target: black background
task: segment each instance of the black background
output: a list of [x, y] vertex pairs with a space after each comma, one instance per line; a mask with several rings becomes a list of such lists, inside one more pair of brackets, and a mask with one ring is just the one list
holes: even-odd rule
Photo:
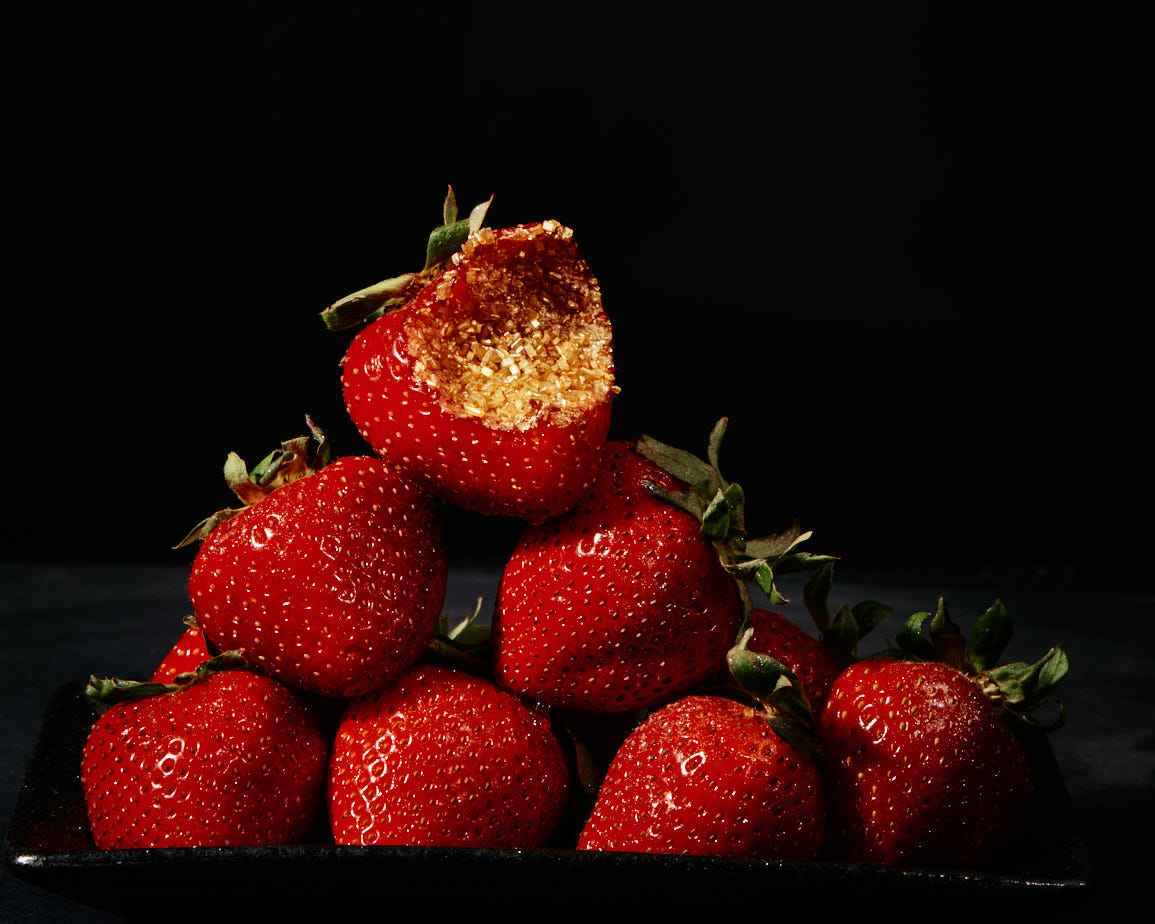
[[[5, 333], [7, 558], [191, 561], [170, 547], [202, 516], [231, 502], [219, 471], [229, 449], [253, 462], [314, 416], [346, 454], [366, 451], [343, 415], [337, 368], [349, 335], [326, 333], [316, 314], [336, 297], [387, 276], [417, 268], [450, 182], [465, 209], [493, 193], [492, 226], [553, 217], [569, 225], [599, 278], [615, 328], [619, 385], [614, 437], [652, 436], [698, 450], [716, 417], [731, 418], [723, 470], [751, 494], [750, 529], [773, 532], [796, 518], [816, 533], [810, 547], [858, 564], [1059, 577], [1091, 570], [1138, 574], [1148, 502], [1149, 328], [1124, 280], [1140, 252], [1123, 219], [1141, 208], [1130, 163], [1136, 99], [1132, 25], [1080, 3], [1049, 4], [824, 4], [690, 7], [481, 4], [416, 13], [381, 5], [47, 4], [17, 40], [30, 57], [14, 97], [15, 294]], [[518, 525], [445, 512], [454, 555], [501, 558]]]

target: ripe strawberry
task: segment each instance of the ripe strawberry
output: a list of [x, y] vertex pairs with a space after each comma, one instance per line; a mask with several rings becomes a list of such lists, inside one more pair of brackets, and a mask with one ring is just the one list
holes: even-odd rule
[[195, 671], [198, 667], [212, 657], [202, 631], [194, 622], [190, 621], [185, 630], [157, 666], [150, 680], [157, 683], [172, 684], [178, 676]]
[[568, 767], [544, 711], [532, 708], [483, 678], [455, 668], [421, 662], [389, 687], [350, 702], [338, 728], [329, 770], [329, 818], [336, 844], [385, 844], [522, 848], [544, 846], [561, 817], [567, 795]]
[[441, 499], [476, 512], [520, 517], [536, 522], [570, 509], [592, 481], [609, 427], [614, 386], [611, 324], [603, 309], [597, 281], [574, 243], [571, 231], [553, 220], [496, 230], [480, 227], [485, 206], [475, 210], [471, 220], [457, 222], [451, 191], [447, 205], [440, 247], [431, 246], [425, 269], [354, 294], [323, 313], [332, 328], [347, 325], [349, 307], [388, 301], [388, 310], [354, 338], [344, 359], [342, 382], [349, 415], [373, 450]]
[[863, 602], [851, 607], [843, 605], [832, 618], [827, 602], [833, 569], [833, 560], [821, 564], [806, 583], [804, 600], [819, 634], [812, 635], [782, 614], [759, 608], [753, 610], [750, 623], [752, 635], [748, 642], [749, 650], [771, 655], [799, 679], [814, 715], [820, 715], [833, 682], [843, 669], [856, 660], [859, 640], [894, 612], [891, 607], [872, 601]]
[[714, 463], [724, 421], [711, 438], [711, 465], [648, 438], [633, 444], [610, 442], [599, 478], [574, 511], [525, 530], [502, 575], [494, 617], [494, 674], [500, 685], [541, 702], [568, 709], [610, 713], [649, 708], [672, 699], [721, 671], [749, 605], [749, 592], [728, 571], [757, 575], [773, 593], [773, 567], [782, 573], [805, 559], [792, 548], [805, 537], [797, 532], [764, 540], [747, 540], [744, 536], [740, 487], [723, 482]]
[[1006, 719], [1021, 721], [1048, 696], [1067, 669], [1066, 653], [1056, 647], [1035, 665], [1017, 664], [993, 667], [1011, 630], [1004, 609], [998, 602], [977, 622], [969, 651], [941, 599], [926, 642], [920, 630], [929, 613], [915, 614], [899, 636], [900, 651], [860, 661], [847, 668], [835, 682], [819, 722], [819, 734], [824, 751], [832, 856], [856, 862], [922, 866], [975, 866], [991, 856], [1022, 823], [1032, 800], [1032, 775], [1027, 759]]
[[656, 710], [629, 736], [614, 757], [578, 843], [579, 850], [609, 850], [777, 859], [814, 859], [821, 853], [825, 816], [821, 773], [813, 755], [781, 738], [763, 710], [718, 696], [690, 695]]
[[434, 634], [447, 582], [447, 555], [433, 501], [377, 458], [347, 457], [328, 463], [324, 434], [313, 431], [321, 444], [312, 462], [306, 462], [306, 438], [285, 444], [284, 451], [248, 474], [236, 455], [230, 457], [228, 478], [235, 492], [252, 505], [218, 514], [192, 535], [203, 540], [190, 572], [189, 591], [196, 618], [209, 641], [221, 649], [242, 649], [253, 664], [297, 689], [332, 697], [351, 697], [380, 687], [413, 663]]
[[[289, 844], [307, 839], [322, 808], [328, 745], [305, 701], [277, 681], [251, 670], [231, 669], [213, 672], [186, 685], [143, 696], [159, 684], [144, 685], [133, 697], [113, 704], [95, 723], [86, 741], [81, 766], [81, 778], [94, 841], [99, 849]], [[116, 698], [128, 686], [120, 682], [93, 683], [92, 695]]]
[[751, 623], [752, 635], [749, 644], [751, 650], [771, 655], [797, 676], [815, 713], [820, 712], [833, 682], [844, 666], [820, 639], [810, 634], [782, 614], [759, 608], [753, 611]]

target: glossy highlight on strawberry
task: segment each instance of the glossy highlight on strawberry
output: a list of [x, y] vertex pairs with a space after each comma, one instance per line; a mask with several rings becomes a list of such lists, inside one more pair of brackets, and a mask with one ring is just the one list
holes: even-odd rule
[[1032, 715], [1050, 696], [1069, 668], [1066, 652], [1056, 645], [1035, 663], [998, 663], [1012, 632], [1009, 618], [1000, 600], [980, 615], [967, 639], [952, 619], [941, 596], [935, 612], [918, 612], [909, 618], [896, 636], [897, 647], [852, 664], [835, 680], [817, 726], [823, 751], [833, 856], [851, 861], [895, 865], [973, 867], [1003, 848], [1026, 818], [1032, 804], [1032, 770], [1015, 731], [1037, 734], [1041, 727]]
[[348, 457], [336, 460], [315, 473], [290, 482], [216, 526], [203, 541], [190, 573], [189, 592], [196, 617], [207, 638], [221, 650], [242, 649], [253, 664], [298, 689], [331, 697], [349, 697], [377, 689], [413, 663], [433, 635], [445, 596], [447, 561], [440, 523], [431, 499], [377, 458]]
[[329, 775], [329, 816], [337, 844], [384, 844], [523, 848], [543, 846], [559, 821], [566, 802], [569, 769], [544, 710], [533, 708], [484, 679], [452, 667], [420, 663], [389, 687], [350, 702], [338, 728]]
[[869, 658], [849, 667], [834, 685], [820, 721], [820, 736], [825, 749], [831, 820], [831, 852], [836, 857], [857, 862], [908, 865], [972, 866], [984, 859], [1021, 824], [1031, 803], [1032, 783], [1030, 767], [1019, 743], [994, 707], [972, 681], [949, 665]]
[[555, 707], [611, 713], [651, 707], [666, 702], [722, 669], [739, 624], [739, 596], [736, 581], [725, 571], [694, 517], [650, 492], [647, 483], [677, 490], [677, 481], [623, 442], [610, 442], [598, 480], [573, 512], [526, 529], [502, 576], [494, 620], [494, 672], [499, 685]]
[[81, 779], [94, 840], [99, 849], [298, 844], [309, 838], [322, 807], [329, 743], [304, 700], [271, 678], [248, 670], [225, 670], [176, 691], [119, 702], [104, 712], [88, 734], [81, 767]]
[[579, 849], [778, 859], [815, 859], [823, 846], [825, 817], [821, 772], [813, 759], [779, 737], [761, 712], [746, 704], [715, 696], [687, 696], [656, 711], [628, 737], [613, 760], [579, 840]]

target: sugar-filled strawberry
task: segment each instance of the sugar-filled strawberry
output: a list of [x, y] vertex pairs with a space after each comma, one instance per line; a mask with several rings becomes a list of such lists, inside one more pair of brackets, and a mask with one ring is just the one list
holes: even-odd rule
[[[1007, 842], [1030, 811], [1033, 787], [1031, 767], [1012, 727], [1033, 724], [1029, 714], [1046, 700], [1067, 671], [1067, 656], [1061, 647], [1052, 648], [1038, 663], [997, 664], [1011, 631], [1007, 613], [999, 601], [977, 620], [968, 645], [940, 598], [936, 613], [917, 613], [906, 622], [897, 639], [899, 648], [855, 662], [836, 679], [819, 722], [819, 737], [825, 753], [825, 780], [830, 827], [830, 855], [836, 859], [892, 865], [962, 867], [979, 865]], [[929, 640], [922, 632], [929, 619]]]
[[751, 610], [747, 578], [756, 580], [777, 601], [774, 575], [811, 567], [815, 559], [796, 550], [806, 536], [795, 527], [778, 536], [755, 539], [745, 536], [742, 488], [723, 479], [717, 467], [717, 453], [726, 424], [723, 419], [711, 434], [708, 462], [647, 437], [635, 443], [610, 442], [597, 481], [571, 513], [526, 528], [502, 575], [494, 617], [494, 674], [500, 685], [536, 700], [569, 710], [614, 713], [650, 708], [670, 700], [719, 673]]
[[202, 541], [190, 573], [189, 592], [196, 620], [208, 640], [221, 650], [242, 649], [253, 664], [297, 689], [330, 697], [353, 697], [382, 686], [414, 662], [434, 634], [444, 600], [447, 578], [447, 555], [434, 502], [419, 488], [378, 458], [353, 456], [330, 461], [325, 435], [313, 426], [317, 449], [311, 453], [309, 437], [289, 441], [250, 472], [234, 453], [226, 464], [226, 480], [247, 506], [219, 512], [195, 529], [185, 542]]
[[482, 225], [488, 203], [475, 209], [469, 218], [457, 221], [452, 189], [444, 210], [445, 224], [431, 234], [425, 269], [374, 285], [334, 304], [322, 314], [330, 328], [341, 329], [367, 319], [372, 322], [355, 336], [344, 357], [342, 379], [345, 402], [352, 420], [373, 450], [442, 500], [478, 512], [540, 521], [570, 509], [592, 481], [609, 428], [615, 386], [611, 323], [603, 307], [599, 286], [568, 228], [553, 220], [493, 230]]
[[578, 849], [685, 854], [787, 860], [810, 860], [819, 857], [825, 837], [825, 813], [822, 776], [809, 726], [810, 714], [795, 677], [774, 661], [764, 657], [759, 665], [759, 695], [748, 702], [715, 695], [687, 695], [653, 712], [629, 735], [613, 759], [579, 839]]
[[317, 821], [322, 818], [329, 742], [306, 699], [264, 674], [244, 668], [233, 652], [208, 662], [181, 684], [136, 683], [93, 679], [88, 692], [110, 706], [98, 717], [87, 738], [79, 771], [95, 845], [102, 849], [281, 845], [306, 841], [314, 832]]
[[328, 789], [330, 824], [336, 843], [344, 845], [404, 845], [526, 848], [544, 846], [560, 819], [566, 803], [569, 769], [545, 711], [526, 704], [483, 677], [443, 664], [420, 662], [386, 688], [350, 701], [340, 722], [332, 752]]

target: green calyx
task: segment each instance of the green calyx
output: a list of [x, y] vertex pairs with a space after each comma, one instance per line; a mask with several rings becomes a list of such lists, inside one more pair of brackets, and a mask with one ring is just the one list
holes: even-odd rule
[[999, 661], [1013, 633], [1011, 621], [1001, 600], [996, 600], [975, 622], [968, 641], [962, 630], [951, 618], [944, 598], [939, 596], [935, 612], [918, 612], [908, 618], [896, 636], [896, 648], [878, 653], [882, 656], [946, 663], [972, 678], [995, 704], [1001, 707], [1012, 720], [1048, 731], [1061, 727], [1065, 719], [1061, 702], [1057, 721], [1042, 727], [1031, 714], [1047, 701], [1069, 669], [1068, 655], [1061, 646], [1052, 647], [1036, 663], [1012, 662], [1000, 665]]
[[811, 757], [817, 759], [818, 751], [814, 736], [814, 715], [800, 681], [789, 669], [769, 655], [749, 650], [748, 644], [754, 630], [748, 628], [727, 654], [727, 661], [731, 674], [742, 691], [758, 702], [766, 720], [781, 739]]
[[708, 439], [706, 460], [644, 435], [634, 446], [638, 453], [687, 486], [683, 491], [670, 491], [650, 482], [646, 486], [651, 493], [687, 512], [700, 522], [702, 533], [713, 543], [723, 567], [738, 582], [743, 610], [739, 638], [748, 624], [753, 607], [748, 586], [751, 580], [761, 588], [772, 605], [789, 602], [778, 590], [776, 579], [781, 575], [810, 571], [824, 563], [833, 561], [833, 556], [812, 554], [798, 549], [811, 535], [795, 523], [781, 533], [752, 538], [746, 534], [745, 513], [745, 495], [740, 485], [727, 481], [720, 472], [719, 461], [721, 445], [728, 422], [726, 417], [715, 424]]
[[195, 670], [177, 675], [171, 683], [125, 680], [113, 677], [107, 678], [90, 677], [85, 693], [93, 699], [108, 705], [133, 699], [138, 699], [182, 690], [223, 670], [246, 669], [248, 665], [241, 649], [222, 652], [203, 662]]
[[893, 615], [893, 607], [876, 601], [864, 601], [852, 606], [843, 603], [832, 615], [830, 610], [829, 597], [833, 582], [834, 559], [829, 559], [818, 564], [803, 589], [803, 600], [822, 641], [842, 663], [849, 663], [857, 657], [859, 643], [879, 625]]
[[479, 620], [483, 604], [483, 597], [478, 597], [475, 608], [471, 615], [454, 623], [448, 614], [441, 614], [437, 629], [427, 648], [430, 653], [444, 661], [472, 672], [488, 674], [491, 668], [492, 633], [490, 625]]
[[443, 223], [430, 232], [426, 245], [425, 264], [420, 271], [407, 273], [386, 279], [345, 296], [323, 310], [320, 315], [327, 328], [332, 331], [346, 330], [371, 321], [406, 304], [433, 278], [441, 273], [454, 254], [458, 252], [470, 234], [482, 227], [493, 197], [475, 206], [466, 218], [458, 218], [458, 208], [454, 192], [450, 185], [442, 209]]
[[[238, 508], [227, 508], [217, 511], [194, 526], [175, 548], [181, 548], [206, 538], [220, 524], [259, 502], [280, 487], [318, 472], [332, 460], [332, 448], [326, 436], [310, 417], [305, 417], [310, 434], [283, 442], [280, 447], [267, 455], [250, 470], [240, 456], [233, 451], [228, 454], [224, 467], [224, 476], [227, 485], [244, 505]], [[311, 447], [311, 441], [315, 441], [317, 446]]]

